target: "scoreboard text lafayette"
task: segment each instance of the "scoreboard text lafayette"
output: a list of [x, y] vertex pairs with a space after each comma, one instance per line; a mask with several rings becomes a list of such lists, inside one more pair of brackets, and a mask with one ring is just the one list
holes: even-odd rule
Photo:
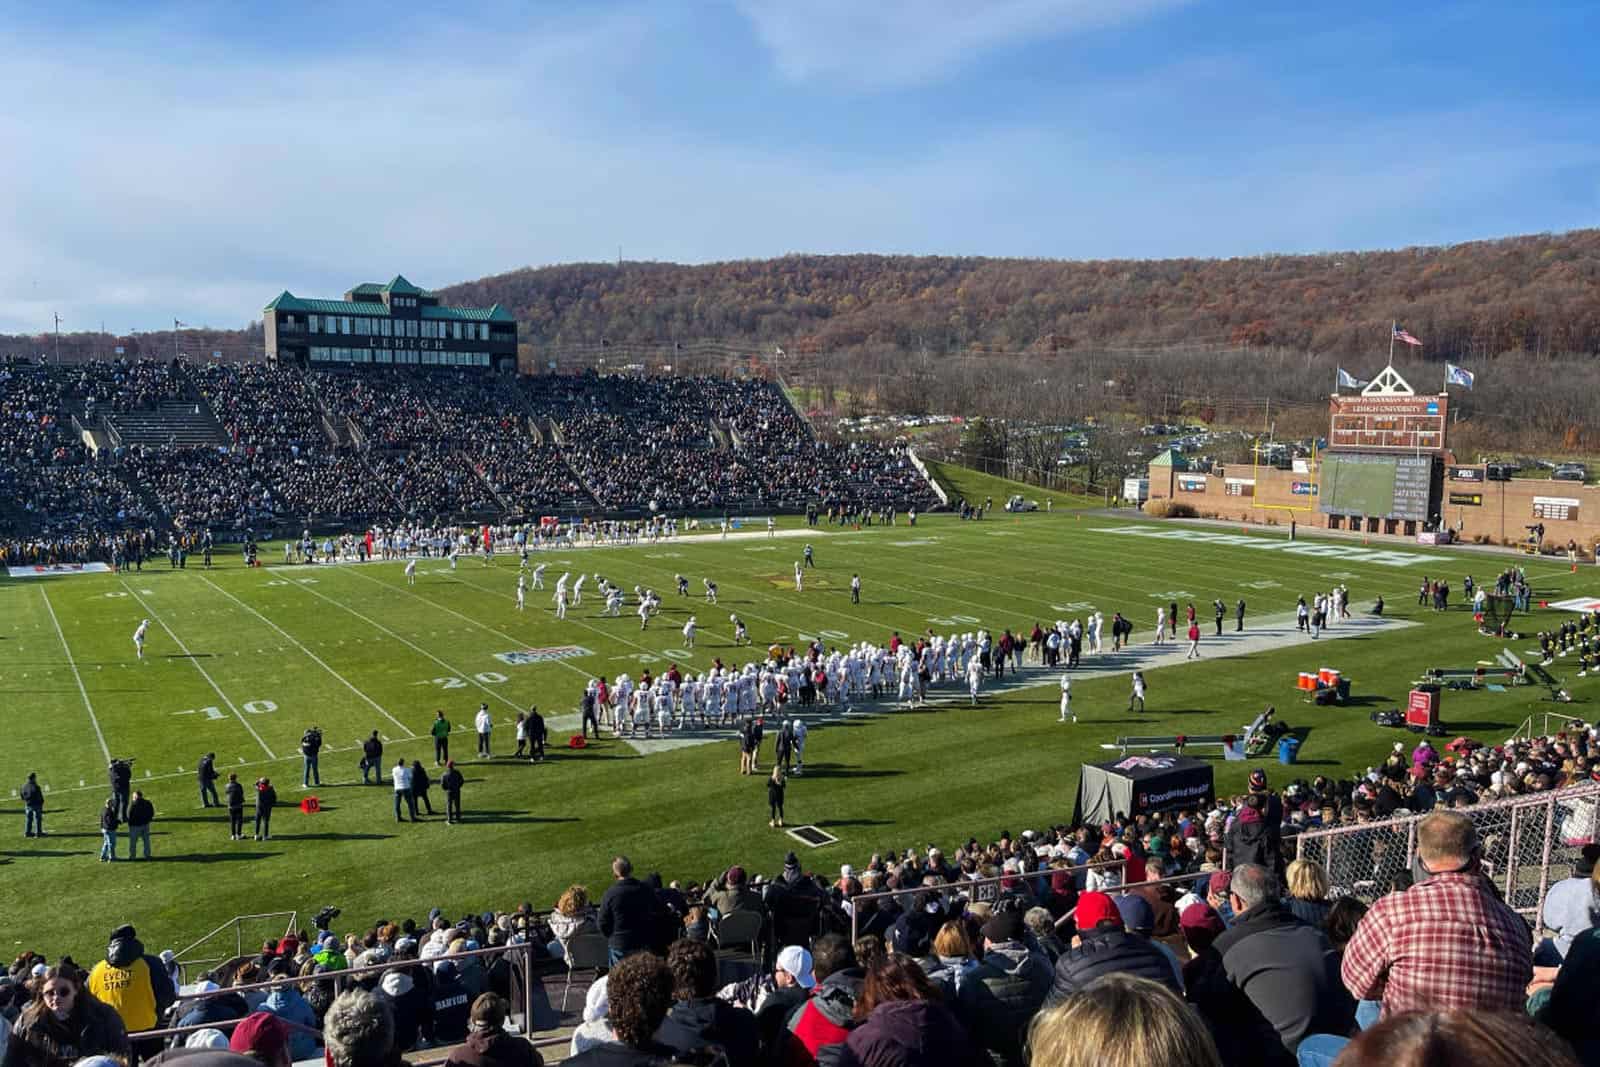
[[1368, 451], [1438, 452], [1444, 448], [1448, 396], [1442, 394], [1435, 396], [1395, 396], [1335, 395], [1330, 398], [1330, 419], [1329, 448]]

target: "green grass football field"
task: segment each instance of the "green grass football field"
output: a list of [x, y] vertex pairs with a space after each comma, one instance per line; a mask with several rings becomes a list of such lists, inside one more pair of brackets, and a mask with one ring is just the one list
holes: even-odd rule
[[[1423, 574], [1488, 579], [1513, 559], [1402, 545], [1286, 539], [1279, 533], [1093, 517], [1059, 511], [967, 523], [939, 515], [910, 526], [799, 533], [800, 519], [742, 537], [547, 552], [547, 586], [569, 568], [661, 591], [664, 611], [643, 633], [631, 608], [609, 619], [590, 589], [564, 622], [554, 619], [549, 588], [515, 611], [516, 558], [502, 554], [493, 567], [424, 559], [410, 588], [400, 563], [247, 568], [230, 552], [210, 571], [147, 565], [141, 573], [0, 580], [0, 676], [7, 738], [0, 760], [0, 924], [13, 945], [97, 960], [109, 929], [128, 919], [154, 949], [184, 943], [237, 914], [337, 904], [360, 927], [377, 916], [504, 907], [525, 899], [545, 908], [574, 880], [600, 891], [616, 851], [669, 878], [705, 878], [731, 862], [773, 872], [796, 841], [768, 827], [763, 779], [740, 777], [729, 732], [704, 731], [636, 745], [612, 737], [579, 752], [564, 747], [581, 687], [589, 675], [740, 662], [726, 618], [744, 617], [757, 647], [817, 635], [830, 644], [983, 628], [1031, 630], [1034, 622], [1121, 610], [1136, 623], [1134, 654], [1087, 658], [1073, 689], [1078, 725], [1058, 725], [1056, 676], [1031, 667], [970, 710], [948, 682], [928, 709], [871, 705], [825, 719], [809, 733], [805, 775], [790, 781], [787, 821], [824, 827], [839, 843], [801, 853], [808, 869], [831, 870], [885, 847], [905, 848], [1069, 819], [1081, 762], [1110, 758], [1099, 746], [1121, 734], [1236, 732], [1269, 702], [1304, 735], [1299, 775], [1363, 769], [1408, 735], [1372, 725], [1370, 711], [1403, 704], [1411, 681], [1428, 665], [1467, 667], [1494, 657], [1504, 643], [1477, 636], [1465, 606], [1441, 615], [1415, 605]], [[458, 726], [451, 747], [466, 771], [465, 825], [394, 823], [389, 785], [359, 785], [357, 741], [375, 728], [387, 738], [386, 764], [400, 754], [433, 763], [426, 731], [438, 707]], [[153, 862], [97, 864], [107, 754], [135, 757], [135, 782], [156, 804]], [[224, 815], [200, 809], [192, 768], [207, 750], [247, 783], [270, 774], [281, 795], [270, 842], [230, 842]], [[1443, 717], [1450, 731], [1498, 741], [1531, 713], [1554, 709], [1543, 686], [1443, 695]], [[1358, 615], [1381, 593], [1395, 623], [1314, 643], [1292, 632], [1294, 598], [1345, 582]], [[496, 717], [495, 752], [514, 748], [510, 719], [532, 702], [553, 720], [551, 756], [541, 765], [475, 758], [470, 723], [481, 700]], [[1182, 663], [1182, 643], [1150, 660], [1156, 606], [1194, 600], [1206, 634], [1200, 662]], [[1296, 672], [1334, 666], [1354, 681], [1351, 707], [1315, 708], [1294, 687]], [[314, 722], [325, 730], [320, 814], [301, 814], [299, 737]], [[1533, 562], [1538, 598], [1599, 593], [1600, 573]], [[48, 787], [47, 838], [26, 841], [16, 791], [30, 770]], [[1211, 638], [1211, 600], [1248, 600], [1246, 635]], [[674, 593], [676, 573], [719, 581], [721, 605]], [[1128, 672], [1138, 660], [1151, 681], [1148, 713], [1127, 712]], [[1252, 764], [1217, 762], [1218, 789], [1238, 789]], [[809, 539], [818, 565], [797, 594], [791, 572]], [[142, 617], [152, 619], [145, 660], [135, 660], [131, 634]], [[681, 649], [681, 624], [691, 610], [701, 623], [696, 649]], [[1597, 680], [1574, 678], [1567, 672], [1581, 715]], [[863, 603], [849, 603], [851, 573], [862, 575]]]

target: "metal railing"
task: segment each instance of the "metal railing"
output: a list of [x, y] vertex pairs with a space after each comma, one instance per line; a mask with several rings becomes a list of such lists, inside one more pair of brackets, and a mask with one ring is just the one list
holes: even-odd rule
[[[189, 968], [203, 968], [222, 963], [244, 955], [244, 924], [248, 922], [277, 920], [287, 917], [281, 934], [269, 935], [276, 938], [286, 937], [298, 928], [298, 912], [291, 910], [236, 916], [189, 945], [175, 953], [175, 961], [180, 967], [180, 973], [186, 973]], [[189, 954], [231, 930], [235, 936], [235, 953], [231, 956], [189, 958]], [[274, 921], [266, 929], [276, 929], [278, 925]]]
[[[533, 953], [541, 946], [528, 942], [453, 953], [421, 959], [393, 960], [380, 964], [326, 971], [315, 975], [295, 975], [261, 982], [230, 985], [213, 991], [179, 994], [177, 1003], [192, 1006], [198, 1001], [247, 992], [268, 992], [285, 986], [302, 987], [319, 982], [330, 981], [341, 992], [360, 980], [382, 975], [389, 971], [434, 966], [447, 960], [459, 964], [461, 960], [505, 956], [521, 969], [522, 994], [520, 1007], [522, 1015], [521, 1033], [536, 1049], [566, 1043], [567, 1036], [535, 1037], [533, 1031], [535, 982], [542, 986], [543, 976], [534, 974], [535, 959]], [[229, 1030], [243, 1019], [233, 1019], [186, 1026], [163, 1026], [130, 1034], [134, 1041], [156, 1039], [166, 1043], [173, 1038], [183, 1038], [202, 1029]], [[320, 1038], [321, 1030], [313, 1030]]]
[[[964, 879], [932, 885], [919, 885], [897, 889], [858, 893], [850, 896], [851, 940], [855, 941], [859, 935], [859, 909], [856, 904], [863, 901], [878, 901], [912, 897], [921, 892], [943, 896], [965, 893], [976, 903], [988, 902], [999, 898], [1004, 884], [1020, 881], [1047, 881], [1063, 870], [1075, 876], [1092, 870], [1116, 867], [1125, 875], [1126, 859], [1116, 859], [1059, 868], [1047, 868], [1025, 873], [1015, 873], [980, 879]], [[1199, 876], [1189, 876], [1191, 881]]]
[[[1501, 890], [1507, 903], [1519, 913], [1537, 919], [1554, 873], [1565, 878], [1583, 845], [1594, 842], [1600, 829], [1600, 783], [1590, 782], [1564, 789], [1493, 801], [1455, 810], [1472, 820], [1483, 850], [1482, 869]], [[1416, 854], [1416, 828], [1425, 815], [1408, 815], [1377, 822], [1306, 831], [1296, 836], [1296, 857], [1317, 863], [1328, 872], [1332, 896], [1354, 895], [1369, 901], [1401, 885], [1412, 869]]]

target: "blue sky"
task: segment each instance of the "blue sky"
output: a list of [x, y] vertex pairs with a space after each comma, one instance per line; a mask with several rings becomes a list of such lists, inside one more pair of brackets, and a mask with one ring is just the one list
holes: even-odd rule
[[1219, 3], [1166, 0], [728, 0], [691, 3], [441, 3], [422, 10], [355, 4], [15, 4], [0, 0], [0, 95], [0, 332], [42, 332], [59, 312], [66, 330], [156, 328], [172, 322], [241, 326], [281, 289], [318, 297], [400, 272], [428, 287], [537, 264], [628, 258], [698, 262], [812, 252], [881, 252], [1072, 258], [1227, 256], [1429, 244], [1600, 225], [1600, 86], [1590, 4]]

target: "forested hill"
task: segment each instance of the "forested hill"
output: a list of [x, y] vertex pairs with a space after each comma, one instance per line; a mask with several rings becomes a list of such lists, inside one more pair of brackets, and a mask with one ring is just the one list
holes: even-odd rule
[[532, 344], [718, 340], [829, 350], [871, 345], [931, 349], [1069, 350], [1090, 345], [1160, 345], [1203, 342], [1329, 352], [1368, 352], [1385, 346], [1392, 318], [1426, 343], [1429, 358], [1468, 358], [1511, 352], [1600, 355], [1600, 230], [1589, 230], [1394, 251], [1204, 259], [1077, 261], [860, 255], [788, 257], [690, 266], [659, 263], [577, 264], [517, 271], [443, 289], [448, 302], [482, 306], [498, 302], [515, 312]]

